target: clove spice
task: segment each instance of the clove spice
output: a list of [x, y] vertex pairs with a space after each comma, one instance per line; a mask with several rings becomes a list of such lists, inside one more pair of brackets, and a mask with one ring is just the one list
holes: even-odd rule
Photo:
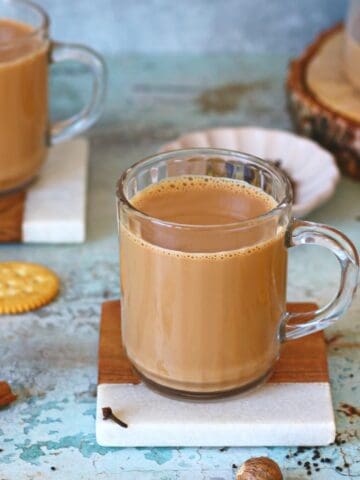
[[105, 420], [110, 419], [112, 420], [119, 425], [124, 428], [128, 428], [128, 424], [127, 424], [113, 414], [112, 409], [109, 407], [104, 407], [102, 408], [103, 418]]

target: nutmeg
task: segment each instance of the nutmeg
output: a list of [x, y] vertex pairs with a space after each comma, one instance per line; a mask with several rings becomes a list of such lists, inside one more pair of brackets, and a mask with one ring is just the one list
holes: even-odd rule
[[237, 473], [236, 480], [283, 480], [283, 476], [278, 464], [269, 458], [265, 457], [255, 457], [247, 460], [242, 464]]

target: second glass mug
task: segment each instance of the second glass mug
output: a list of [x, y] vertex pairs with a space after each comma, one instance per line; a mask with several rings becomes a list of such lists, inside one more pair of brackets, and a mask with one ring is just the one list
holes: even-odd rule
[[[101, 112], [105, 97], [106, 81], [105, 65], [101, 57], [94, 51], [84, 46], [52, 42], [49, 38], [49, 18], [42, 8], [26, 0], [0, 0], [1, 27], [0, 32], [0, 193], [23, 187], [35, 177], [46, 159], [48, 147], [73, 137], [89, 128], [97, 119]], [[84, 65], [91, 71], [93, 79], [93, 89], [91, 99], [83, 110], [68, 119], [57, 122], [49, 127], [48, 98], [48, 63], [56, 63], [71, 59]]]
[[[127, 354], [135, 369], [147, 383], [165, 392], [195, 398], [222, 396], [234, 392], [245, 391], [260, 384], [268, 378], [279, 356], [281, 343], [321, 330], [335, 322], [348, 309], [356, 289], [359, 270], [359, 258], [356, 249], [346, 236], [332, 227], [291, 218], [292, 192], [288, 179], [280, 170], [253, 156], [237, 152], [217, 149], [188, 149], [159, 154], [141, 161], [128, 169], [119, 180], [117, 188], [118, 220], [121, 243], [120, 252], [122, 304], [122, 340]], [[132, 198], [142, 190], [165, 179], [184, 175], [232, 179], [256, 186], [274, 199], [274, 208], [254, 218], [221, 225], [187, 225], [165, 221], [148, 215], [131, 205]], [[328, 305], [314, 312], [292, 313], [286, 311], [287, 248], [304, 244], [320, 245], [331, 250], [340, 262], [341, 275], [338, 293]]]

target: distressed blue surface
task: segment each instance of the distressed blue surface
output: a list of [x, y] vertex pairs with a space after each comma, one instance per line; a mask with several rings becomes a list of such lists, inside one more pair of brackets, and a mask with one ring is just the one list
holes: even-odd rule
[[299, 53], [313, 38], [319, 31], [344, 18], [348, 0], [193, 0], [92, 0], [37, 0], [49, 13], [52, 20], [52, 31], [55, 38], [61, 41], [82, 42], [95, 48], [105, 54], [128, 53], [196, 53], [219, 52], [268, 53]]
[[[233, 466], [254, 455], [269, 455], [281, 464], [287, 480], [309, 479], [303, 462], [310, 461], [314, 480], [334, 480], [344, 478], [360, 478], [360, 417], [355, 415], [349, 417], [340, 411], [342, 402], [359, 407], [360, 351], [360, 297], [356, 301], [346, 317], [328, 331], [330, 369], [339, 444], [319, 449], [321, 458], [328, 458], [330, 463], [320, 463], [315, 448], [300, 450], [284, 448], [172, 448], [113, 449], [97, 446], [95, 439], [95, 421], [98, 328], [100, 304], [105, 299], [118, 297], [118, 248], [116, 234], [114, 192], [116, 180], [123, 169], [142, 157], [156, 151], [161, 145], [184, 131], [218, 125], [257, 125], [290, 128], [283, 93], [283, 82], [288, 56], [274, 55], [233, 56], [229, 55], [149, 55], [139, 56], [107, 57], [110, 68], [110, 89], [106, 112], [101, 122], [91, 133], [91, 165], [89, 186], [88, 239], [84, 245], [39, 246], [35, 245], [0, 245], [0, 260], [28, 260], [45, 263], [59, 274], [62, 283], [60, 296], [54, 303], [40, 310], [25, 315], [0, 317], [0, 377], [10, 381], [19, 398], [13, 405], [0, 411], [0, 480], [57, 479], [198, 480], [229, 480], [235, 478]], [[323, 304], [335, 291], [338, 280], [337, 263], [328, 253], [316, 248], [302, 247], [290, 252], [289, 299], [312, 300]], [[333, 198], [323, 207], [312, 213], [309, 218], [340, 227], [360, 247], [360, 184], [344, 178]], [[234, 84], [244, 86], [256, 82], [257, 90], [245, 89], [234, 98], [234, 107], [228, 113], [204, 112], [199, 98], [208, 89]], [[73, 69], [77, 76], [70, 89], [65, 73], [57, 72], [54, 81], [59, 92], [53, 102], [53, 111], [61, 117], [82, 100], [70, 93], [85, 82], [83, 73]]]

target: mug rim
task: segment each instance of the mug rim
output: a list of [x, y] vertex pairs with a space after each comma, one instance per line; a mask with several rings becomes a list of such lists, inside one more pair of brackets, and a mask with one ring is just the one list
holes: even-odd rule
[[[9, 5], [13, 4], [29, 8], [30, 9], [38, 14], [40, 18], [40, 25], [35, 28], [29, 32], [16, 39], [9, 41], [0, 42], [0, 50], [12, 48], [15, 44], [21, 43], [32, 37], [33, 37], [42, 32], [47, 32], [50, 24], [50, 19], [47, 13], [41, 6], [36, 3], [29, 0], [0, 0], [2, 4]], [[3, 19], [7, 20], [6, 14]], [[28, 25], [28, 22], [22, 22]]]
[[[148, 156], [132, 165], [123, 172], [117, 182], [117, 186], [116, 195], [122, 206], [133, 214], [143, 219], [162, 226], [183, 229], [197, 229], [201, 230], [218, 229], [236, 229], [245, 227], [268, 219], [274, 216], [286, 208], [292, 205], [293, 195], [291, 184], [286, 174], [276, 167], [254, 155], [230, 149], [210, 148], [188, 148], [171, 150]], [[258, 216], [230, 223], [222, 224], [210, 224], [206, 225], [200, 224], [186, 224], [173, 222], [160, 219], [152, 216], [140, 210], [133, 206], [125, 194], [124, 187], [129, 176], [134, 170], [145, 165], [149, 165], [176, 153], [183, 155], [190, 154], [229, 156], [245, 159], [254, 164], [259, 166], [268, 171], [279, 180], [284, 186], [284, 195], [277, 203], [275, 207], [268, 211]]]

